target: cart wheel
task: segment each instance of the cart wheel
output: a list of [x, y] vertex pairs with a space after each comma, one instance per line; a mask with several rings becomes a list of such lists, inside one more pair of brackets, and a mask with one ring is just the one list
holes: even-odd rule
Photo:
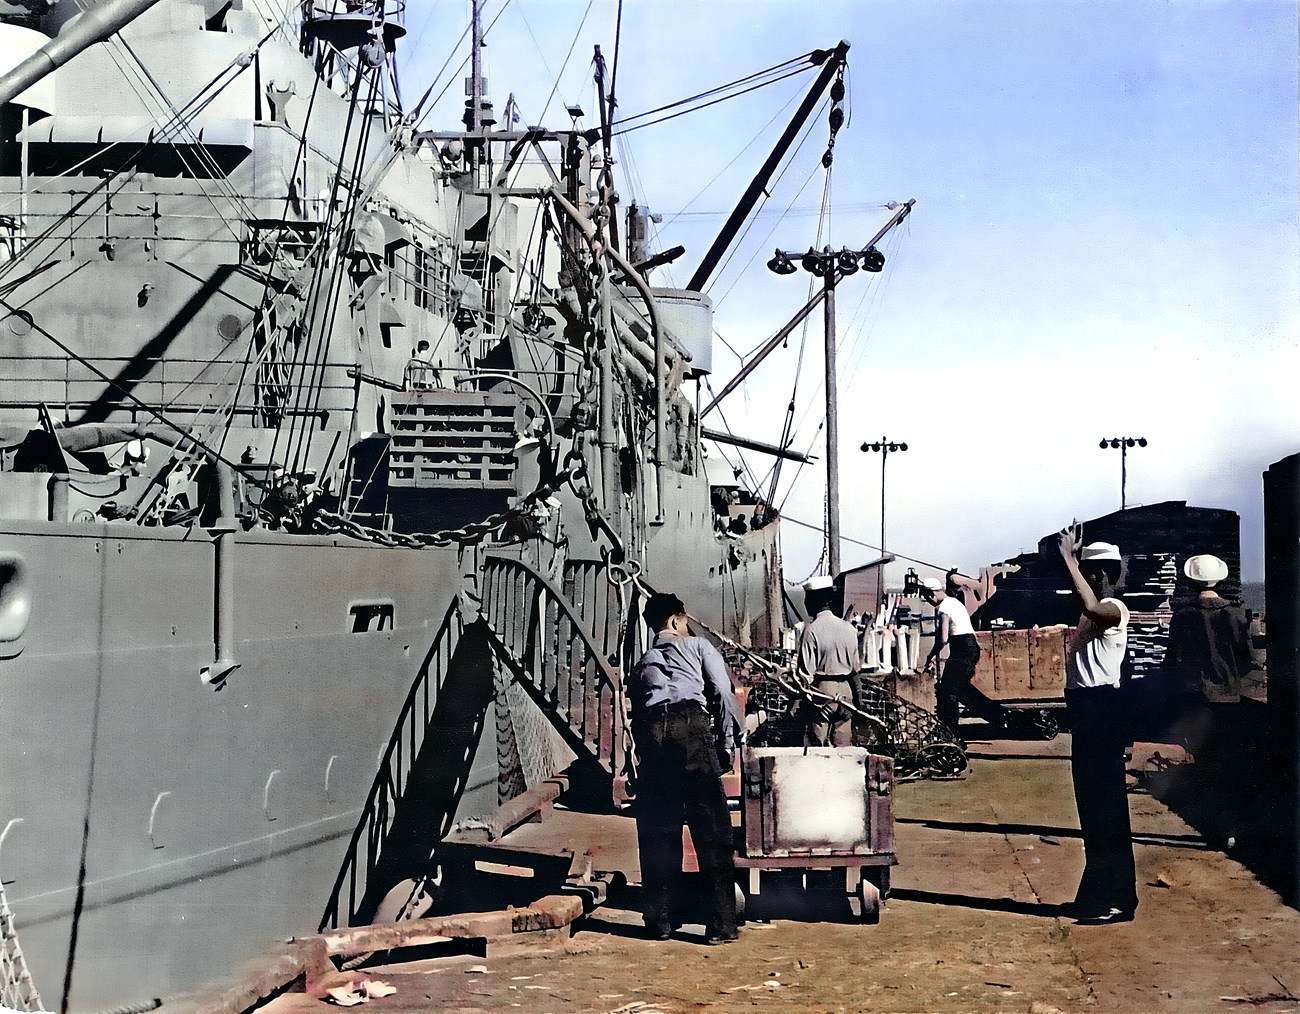
[[881, 892], [872, 882], [863, 876], [859, 881], [858, 892], [859, 917], [865, 924], [876, 924], [880, 921], [881, 900]]
[[1057, 736], [1060, 730], [1060, 725], [1056, 716], [1048, 709], [1040, 709], [1031, 717], [1031, 726], [1035, 734], [1043, 740], [1052, 740]]
[[736, 922], [737, 926], [743, 926], [746, 922], [746, 917], [747, 899], [744, 891], [738, 883], [734, 886], [735, 894]]
[[[891, 867], [887, 866], [870, 867], [869, 877], [880, 893], [882, 902], [889, 900], [891, 889]], [[864, 868], [864, 876], [868, 876], [867, 868]]]

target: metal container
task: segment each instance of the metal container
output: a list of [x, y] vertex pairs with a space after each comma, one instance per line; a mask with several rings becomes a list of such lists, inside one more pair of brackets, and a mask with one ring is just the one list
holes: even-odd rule
[[864, 855], [892, 851], [892, 760], [855, 747], [766, 747], [746, 750], [743, 799], [746, 856], [753, 857]]

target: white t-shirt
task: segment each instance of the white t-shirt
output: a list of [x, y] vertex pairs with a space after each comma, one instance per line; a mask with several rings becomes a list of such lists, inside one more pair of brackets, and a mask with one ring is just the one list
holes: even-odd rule
[[1066, 678], [1066, 689], [1089, 688], [1107, 686], [1120, 687], [1121, 667], [1127, 645], [1128, 626], [1130, 615], [1128, 607], [1116, 597], [1100, 600], [1118, 605], [1121, 620], [1117, 626], [1102, 629], [1084, 614], [1067, 643]]
[[948, 595], [936, 607], [936, 615], [947, 615], [949, 619], [949, 636], [953, 637], [965, 634], [974, 634], [973, 626], [968, 612], [963, 603], [952, 595]]

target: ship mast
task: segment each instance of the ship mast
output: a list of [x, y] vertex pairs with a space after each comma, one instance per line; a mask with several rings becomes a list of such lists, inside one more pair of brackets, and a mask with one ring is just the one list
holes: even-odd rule
[[484, 89], [482, 75], [482, 49], [483, 43], [481, 17], [481, 0], [472, 0], [471, 39], [471, 75], [467, 89], [469, 100], [464, 122], [467, 130], [473, 133], [479, 132], [482, 128], [481, 114]]

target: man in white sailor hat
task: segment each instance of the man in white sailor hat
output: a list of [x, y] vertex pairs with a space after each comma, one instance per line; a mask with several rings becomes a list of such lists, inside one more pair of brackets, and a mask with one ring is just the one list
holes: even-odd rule
[[1059, 549], [1083, 612], [1067, 643], [1065, 696], [1072, 729], [1071, 771], [1085, 853], [1085, 868], [1074, 902], [1074, 915], [1081, 924], [1100, 925], [1131, 921], [1137, 906], [1134, 862], [1124, 760], [1128, 729], [1121, 689], [1121, 668], [1127, 645], [1129, 609], [1115, 594], [1124, 563], [1118, 546], [1100, 541], [1083, 546], [1076, 561], [1074, 532], [1067, 528], [1060, 536]]
[[813, 705], [811, 737], [817, 745], [852, 746], [851, 714], [840, 702], [854, 703], [854, 694], [851, 676], [862, 668], [857, 632], [853, 626], [834, 613], [835, 585], [830, 576], [814, 576], [804, 583], [805, 606], [809, 617], [800, 637], [796, 672], [800, 679], [829, 700], [817, 699]]
[[1225, 561], [1213, 555], [1203, 554], [1189, 557], [1181, 568], [1188, 585], [1182, 594], [1175, 595], [1164, 666], [1173, 697], [1174, 718], [1172, 732], [1194, 757], [1208, 741], [1216, 717], [1226, 718], [1218, 706], [1240, 703], [1241, 677], [1252, 668], [1247, 618], [1243, 609], [1230, 603], [1213, 589], [1228, 577], [1229, 570]]

